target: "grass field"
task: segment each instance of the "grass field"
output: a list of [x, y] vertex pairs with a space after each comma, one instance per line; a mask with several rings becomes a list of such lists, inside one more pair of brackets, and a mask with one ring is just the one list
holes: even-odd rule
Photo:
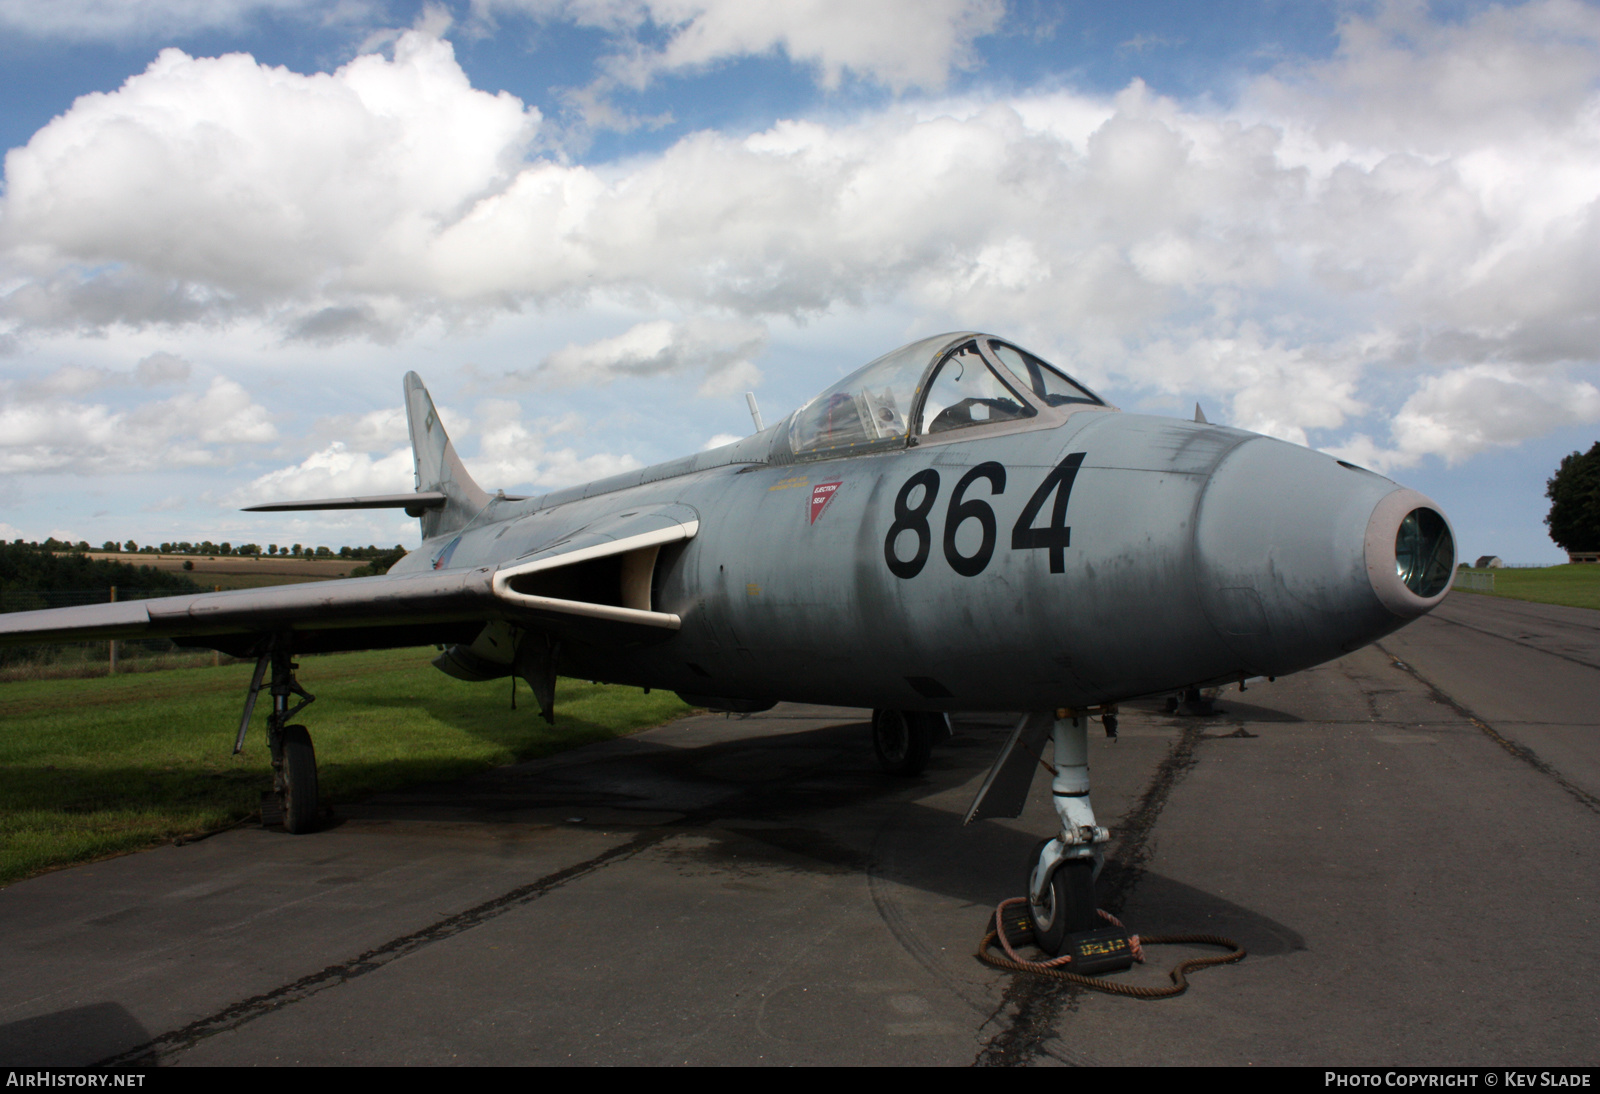
[[1540, 568], [1505, 568], [1489, 570], [1470, 570], [1466, 572], [1493, 574], [1495, 590], [1491, 593], [1481, 593], [1459, 588], [1452, 591], [1480, 595], [1489, 595], [1535, 602], [1600, 609], [1600, 564], [1569, 564]]
[[[224, 556], [152, 555], [88, 552], [89, 557], [184, 574], [204, 589], [219, 587], [224, 590], [261, 587], [348, 577], [353, 569], [363, 564], [360, 560], [340, 559], [311, 559], [268, 556]], [[184, 569], [186, 563], [193, 564], [191, 569]]]
[[[238, 664], [89, 680], [0, 683], [0, 885], [46, 870], [222, 828], [259, 812], [260, 792], [271, 787], [265, 737], [265, 701], [259, 704], [243, 756], [229, 755], [253, 666]], [[298, 678], [318, 699], [302, 719], [313, 731], [324, 800], [337, 803], [410, 784], [453, 777], [625, 734], [677, 717], [690, 709], [670, 693], [561, 680], [557, 688], [557, 725], [547, 727], [525, 687], [515, 712], [509, 709], [509, 683], [468, 684], [446, 676], [428, 665], [436, 651], [431, 648], [305, 657]]]

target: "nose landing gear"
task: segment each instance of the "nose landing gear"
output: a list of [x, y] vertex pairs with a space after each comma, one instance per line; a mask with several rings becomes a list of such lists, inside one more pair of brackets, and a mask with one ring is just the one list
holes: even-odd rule
[[1059, 834], [1041, 845], [1030, 873], [1028, 888], [1028, 911], [1036, 943], [1054, 956], [1070, 951], [1074, 938], [1102, 932], [1093, 885], [1104, 859], [1103, 846], [1111, 839], [1108, 829], [1097, 825], [1090, 800], [1087, 733], [1089, 714], [1065, 709], [1057, 711], [1051, 727], [1055, 757], [1052, 767], [1052, 797], [1061, 826]]

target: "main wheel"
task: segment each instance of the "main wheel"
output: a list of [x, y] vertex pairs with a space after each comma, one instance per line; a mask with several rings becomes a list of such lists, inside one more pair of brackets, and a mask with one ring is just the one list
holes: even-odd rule
[[874, 749], [880, 764], [887, 773], [908, 776], [919, 774], [925, 769], [930, 758], [934, 734], [928, 717], [916, 713], [896, 710], [875, 710], [872, 722]]
[[318, 823], [319, 799], [315, 753], [308, 730], [302, 725], [291, 725], [284, 728], [282, 735], [282, 823], [288, 832], [298, 834], [314, 831]]
[[[1035, 904], [1030, 898], [1028, 906], [1036, 944], [1052, 956], [1059, 955], [1069, 935], [1095, 929], [1098, 923], [1093, 884], [1093, 860], [1080, 858], [1065, 860], [1056, 868], [1042, 895], [1042, 903]], [[1030, 885], [1032, 869], [1030, 864]]]

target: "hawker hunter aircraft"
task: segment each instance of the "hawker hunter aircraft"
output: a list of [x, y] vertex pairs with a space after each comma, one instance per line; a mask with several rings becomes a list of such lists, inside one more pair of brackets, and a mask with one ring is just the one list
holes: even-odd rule
[[918, 773], [954, 711], [1026, 711], [967, 817], [1017, 816], [1047, 740], [1054, 744], [1053, 797], [1062, 827], [1029, 867], [1034, 935], [1048, 951], [1094, 925], [1093, 879], [1109, 834], [1090, 808], [1086, 732], [1092, 716], [1114, 733], [1117, 702], [1298, 671], [1358, 649], [1432, 609], [1450, 588], [1455, 552], [1448, 522], [1430, 500], [1373, 472], [1296, 445], [1220, 425], [1122, 413], [1038, 357], [1000, 338], [966, 331], [920, 340], [870, 362], [776, 424], [725, 447], [538, 497], [489, 496], [465, 471], [418, 376], [403, 381], [417, 474], [414, 494], [288, 502], [258, 509], [402, 508], [422, 521], [422, 543], [385, 576], [0, 615], [0, 642], [160, 637], [258, 660], [237, 742], [263, 685], [272, 697], [267, 731], [285, 827], [307, 832], [318, 819], [315, 758], [307, 729], [290, 721], [308, 700], [291, 659], [299, 653], [439, 644], [438, 669], [466, 680], [525, 678], [549, 718], [558, 674], [663, 689], [710, 709], [756, 712], [782, 700], [871, 708], [878, 758], [894, 773]]

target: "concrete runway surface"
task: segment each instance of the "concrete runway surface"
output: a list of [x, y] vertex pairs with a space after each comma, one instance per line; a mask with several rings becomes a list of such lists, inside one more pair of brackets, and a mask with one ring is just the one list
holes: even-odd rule
[[[1142, 933], [1211, 932], [1238, 938], [1251, 952], [1242, 963], [1196, 971], [1187, 995], [1162, 1002], [1113, 997], [985, 967], [971, 955], [996, 901], [1019, 893], [1033, 846], [1053, 828], [1043, 777], [1023, 818], [962, 828], [960, 819], [1009, 726], [1002, 717], [962, 718], [923, 778], [894, 780], [875, 771], [864, 712], [789, 706], [744, 719], [707, 715], [479, 777], [341, 805], [333, 828], [304, 838], [256, 828], [53, 873], [0, 892], [0, 1064], [343, 1064], [1595, 1064], [1600, 1040], [1600, 613], [1457, 594], [1431, 616], [1332, 665], [1224, 696], [1214, 718], [1167, 716], [1154, 703], [1125, 709], [1119, 742], [1091, 739], [1095, 807], [1116, 833], [1101, 900]], [[1121, 978], [1153, 985], [1189, 950], [1167, 948]]]

